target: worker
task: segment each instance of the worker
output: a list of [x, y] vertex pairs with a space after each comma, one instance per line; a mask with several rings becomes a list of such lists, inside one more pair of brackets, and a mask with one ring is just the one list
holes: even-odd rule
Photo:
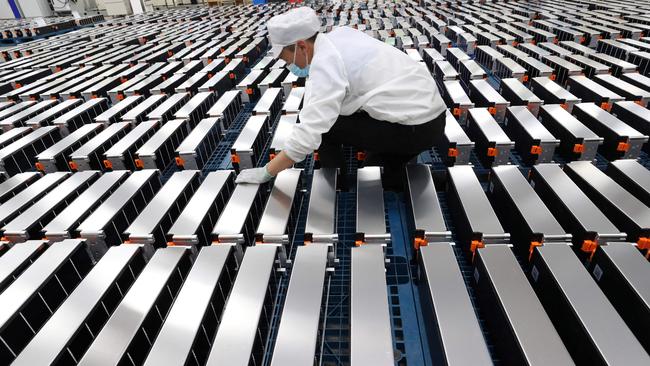
[[289, 70], [297, 76], [306, 78], [303, 107], [299, 115], [299, 123], [295, 126], [282, 151], [264, 167], [242, 170], [237, 178], [236, 183], [263, 183], [270, 180], [280, 172], [305, 159], [307, 155], [317, 150], [321, 168], [340, 168], [345, 175], [345, 167], [342, 145], [352, 146], [365, 153], [365, 166], [383, 166], [383, 185], [386, 190], [401, 190], [405, 173], [405, 165], [420, 153], [431, 148], [444, 132], [446, 107], [431, 75], [424, 65], [413, 60], [405, 53], [362, 32], [349, 27], [339, 27], [328, 33], [320, 33], [321, 21], [313, 9], [301, 7], [273, 17], [266, 23], [273, 54], [286, 62]]

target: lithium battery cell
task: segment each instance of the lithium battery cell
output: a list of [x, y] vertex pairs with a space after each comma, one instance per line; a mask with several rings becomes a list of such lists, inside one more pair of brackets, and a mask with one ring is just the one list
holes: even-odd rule
[[[432, 327], [427, 327], [428, 341], [432, 347], [440, 347], [442, 352], [433, 358], [433, 362], [442, 362], [479, 365], [490, 365], [492, 361], [486, 345], [476, 316], [455, 257], [453, 247], [454, 243], [434, 243], [420, 249], [419, 263], [420, 295], [423, 307], [428, 310], [423, 312], [428, 324], [436, 324]], [[465, 338], [462, 340], [453, 336], [455, 331], [461, 331]], [[465, 342], [471, 338], [473, 347], [469, 348], [464, 346]]]
[[[584, 35], [581, 31], [574, 29], [566, 27], [558, 27], [560, 28], [555, 28], [553, 32], [557, 34], [559, 43], [560, 42], [568, 41], [573, 42], [578, 42], [578, 43], [583, 41]], [[553, 43], [543, 42], [542, 44], [556, 45]]]
[[108, 91], [108, 95], [111, 101], [111, 103], [115, 104], [126, 97], [126, 90], [136, 85], [147, 78], [147, 76], [142, 74], [138, 74], [132, 78], [118, 85], [112, 89]]
[[628, 58], [628, 61], [638, 66], [638, 70], [641, 74], [646, 76], [650, 75], [650, 52], [644, 51], [637, 51], [635, 52], [631, 52]]
[[55, 119], [51, 122], [51, 125], [59, 128], [61, 135], [66, 136], [84, 125], [87, 121], [91, 120], [108, 109], [108, 100], [104, 98], [96, 98], [84, 103], [60, 116]]
[[474, 104], [465, 92], [460, 82], [456, 80], [451, 81], [445, 81], [443, 84], [443, 98], [448, 107], [451, 111], [452, 115], [456, 117], [461, 125], [466, 126], [467, 124], [467, 116], [470, 109], [474, 107]]
[[201, 169], [205, 165], [216, 148], [222, 135], [218, 118], [209, 118], [201, 120], [197, 125], [180, 144], [176, 150], [176, 164], [181, 167], [187, 169]]
[[2, 358], [7, 363], [13, 361], [20, 352], [25, 348], [35, 335], [36, 331], [42, 327], [50, 317], [51, 311], [40, 312], [26, 311], [37, 306], [46, 309], [56, 309], [66, 298], [68, 292], [75, 288], [89, 271], [92, 266], [91, 260], [85, 250], [84, 240], [71, 239], [60, 242], [51, 244], [47, 250], [39, 257], [5, 290], [0, 298], [0, 302], [6, 310], [0, 320], [0, 337], [3, 341]]
[[269, 160], [271, 160], [285, 148], [286, 141], [289, 139], [294, 128], [298, 122], [298, 114], [292, 114], [290, 115], [281, 115], [276, 128], [270, 145], [269, 152]]
[[291, 89], [295, 87], [304, 86], [305, 79], [303, 78], [298, 78], [295, 74], [291, 73], [289, 73], [282, 82], [282, 87], [284, 90], [284, 94], [287, 95], [290, 93]]
[[49, 148], [41, 152], [35, 157], [37, 161], [35, 164], [36, 169], [43, 172], [66, 171], [72, 170], [68, 163], [68, 157], [72, 152], [80, 147], [96, 135], [105, 125], [98, 123], [90, 123], [82, 126], [69, 135], [64, 137]]
[[242, 80], [237, 84], [236, 89], [242, 92], [242, 101], [245, 103], [253, 101], [260, 97], [260, 93], [259, 84], [264, 78], [266, 76], [264, 71], [260, 70], [253, 70]]
[[476, 249], [489, 244], [508, 244], [511, 235], [504, 231], [480, 183], [471, 166], [466, 165], [458, 166], [448, 168], [450, 181], [447, 187], [448, 200], [455, 223], [457, 223], [459, 230], [458, 240], [464, 250], [474, 256]]
[[40, 173], [34, 172], [28, 172], [24, 173], [20, 173], [8, 178], [1, 183], [0, 184], [0, 204], [5, 202], [9, 199], [14, 196], [21, 191], [34, 182], [42, 176]]
[[540, 77], [545, 77], [549, 78], [553, 77], [553, 69], [547, 65], [535, 58], [530, 56], [525, 56], [523, 57], [518, 57], [517, 62], [526, 70], [526, 74], [529, 80], [533, 78]]
[[458, 80], [460, 76], [454, 67], [447, 61], [437, 61], [434, 65], [434, 76], [436, 80], [440, 84], [446, 81], [454, 80]]
[[479, 64], [473, 60], [463, 60], [459, 62], [459, 67], [461, 79], [465, 84], [468, 84], [470, 80], [474, 80], [487, 78], [487, 74]]
[[506, 57], [497, 58], [494, 62], [494, 74], [502, 79], [509, 78], [513, 78], [517, 79], [522, 82], [527, 82], [529, 77], [526, 69], [520, 65], [512, 59]]
[[644, 333], [648, 326], [650, 297], [650, 292], [641, 279], [648, 275], [647, 261], [639, 252], [636, 246], [632, 243], [612, 243], [598, 247], [596, 252], [589, 268], [592, 276], [608, 299], [616, 309], [630, 329], [647, 352], [650, 346]]
[[236, 169], [248, 169], [256, 166], [262, 156], [264, 147], [269, 136], [268, 131], [269, 122], [268, 121], [269, 117], [264, 115], [251, 116], [246, 123], [243, 129], [233, 144], [231, 149], [232, 161]]
[[[650, 102], [650, 92], [640, 88], [621, 79], [608, 74], [601, 75], [596, 75], [592, 80], [621, 96], [625, 97], [626, 100], [635, 102], [641, 106], [646, 107]], [[617, 102], [612, 103], [616, 104]]]
[[178, 93], [172, 95], [167, 98], [154, 109], [146, 116], [148, 120], [155, 120], [164, 123], [173, 118], [174, 114], [181, 109], [181, 107], [187, 103], [190, 99], [190, 93]]
[[234, 180], [234, 173], [231, 169], [224, 171], [218, 171], [209, 173], [189, 201], [172, 226], [168, 231], [166, 236], [168, 241], [175, 245], [198, 246], [202, 246], [207, 245], [211, 242], [210, 233], [222, 211], [225, 207], [229, 197], [235, 187]]
[[[625, 101], [615, 103], [612, 109], [612, 114], [636, 130], [645, 135], [650, 135], [650, 115], [647, 109], [640, 105], [638, 102]], [[650, 151], [650, 144], [645, 144], [645, 151]]]
[[259, 84], [260, 93], [263, 95], [269, 88], [280, 88], [282, 82], [288, 73], [288, 69], [272, 69], [268, 74]]
[[103, 158], [103, 153], [127, 134], [131, 126], [128, 122], [116, 122], [105, 128], [99, 133], [77, 149], [71, 152], [68, 164], [71, 170], [76, 171], [81, 171], [93, 169], [96, 170], [104, 170]]
[[624, 100], [623, 97], [590, 79], [585, 76], [571, 76], [568, 81], [567, 90], [568, 90], [585, 102], [593, 102], [604, 110], [609, 111], [611, 110], [613, 103]]
[[495, 211], [502, 219], [505, 229], [509, 231], [516, 250], [524, 257], [530, 258], [535, 247], [549, 242], [556, 243], [572, 243], [572, 236], [565, 231], [527, 181], [517, 166], [502, 166], [493, 168], [487, 194], [493, 198]]
[[554, 215], [566, 221], [566, 226], [573, 238], [574, 249], [584, 257], [592, 255], [599, 245], [603, 245], [609, 242], [626, 241], [626, 234], [621, 232], [617, 228], [570, 178], [566, 175], [558, 164], [541, 164], [534, 166], [530, 174], [530, 184]]
[[422, 57], [430, 72], [433, 72], [434, 68], [434, 63], [437, 61], [444, 61], [445, 59], [440, 53], [439, 51], [433, 48], [425, 48], [423, 49], [422, 50]]
[[558, 44], [562, 47], [568, 50], [576, 55], [581, 55], [586, 57], [587, 55], [592, 53], [596, 53], [596, 51], [592, 48], [585, 46], [582, 44], [576, 42], [568, 41], [562, 41]]
[[648, 136], [644, 135], [631, 127], [593, 103], [579, 103], [574, 109], [573, 114], [583, 123], [600, 136], [604, 137], [604, 142], [599, 150], [603, 155], [612, 160], [619, 158], [634, 158], [638, 157], [644, 144], [648, 141]]
[[647, 249], [650, 235], [650, 208], [604, 173], [589, 162], [573, 162], [565, 165], [565, 172], [609, 218], [619, 229], [627, 234], [627, 240], [639, 244], [640, 248]]
[[216, 94], [209, 92], [198, 92], [177, 111], [173, 114], [175, 119], [184, 119], [188, 121], [188, 126], [190, 129], [194, 128], [207, 112], [210, 107], [216, 102]]
[[559, 151], [570, 160], [585, 160], [589, 161], [595, 159], [598, 148], [603, 142], [603, 138], [599, 136], [568, 112], [560, 105], [556, 104], [549, 104], [541, 107], [539, 116], [543, 124], [553, 135], [560, 139]]
[[22, 242], [31, 238], [35, 238], [39, 237], [44, 223], [49, 222], [65, 208], [67, 202], [71, 202], [83, 192], [99, 177], [100, 173], [96, 171], [87, 171], [72, 175], [33, 204], [22, 212], [2, 228], [3, 236], [13, 243]]
[[237, 254], [240, 259], [243, 250], [242, 246], [252, 246], [255, 242], [254, 234], [259, 222], [268, 193], [266, 187], [255, 184], [238, 184], [234, 189], [225, 207], [222, 211], [218, 219], [211, 232], [211, 238], [213, 243], [232, 243], [237, 244]]
[[408, 165], [406, 171], [408, 198], [407, 203], [410, 207], [413, 232], [413, 243], [416, 250], [428, 245], [432, 245], [448, 242], [451, 238], [451, 233], [447, 228], [444, 220], [431, 173], [430, 167], [426, 165]]
[[208, 74], [193, 74], [195, 75], [188, 74], [192, 76], [187, 79], [175, 89], [175, 93], [188, 93], [192, 95], [198, 92], [199, 87], [209, 80]]
[[121, 234], [137, 216], [160, 188], [160, 173], [156, 170], [143, 170], [131, 174], [121, 185], [88, 216], [79, 225], [76, 229], [80, 237], [86, 239], [91, 254], [96, 260], [105, 254], [109, 247], [122, 244]]
[[449, 166], [469, 164], [472, 149], [474, 148], [474, 142], [471, 141], [452, 113], [447, 110], [446, 113], [446, 121], [444, 135], [437, 146], [439, 153], [445, 164]]
[[553, 55], [552, 54], [551, 52], [531, 43], [522, 43], [524, 44], [519, 44], [517, 47], [524, 52], [533, 57], [541, 61], [543, 61], [544, 57], [549, 56]]
[[40, 102], [36, 103], [25, 109], [0, 120], [0, 127], [6, 133], [12, 129], [20, 126], [24, 125], [26, 121], [33, 117], [45, 112], [50, 108], [57, 105], [59, 100], [47, 100]]
[[627, 61], [631, 53], [639, 50], [638, 48], [631, 46], [613, 39], [602, 39], [598, 41], [596, 51], [602, 53], [603, 53], [622, 60]]
[[[146, 337], [142, 331], [144, 325], [148, 330], [158, 333], [163, 324], [163, 318], [157, 316], [158, 312], [167, 313], [172, 303], [171, 299], [175, 298], [191, 266], [188, 249], [181, 247], [172, 247], [158, 250], [149, 261], [123, 298], [103, 327], [96, 336], [79, 362], [79, 365], [94, 365], [105, 362], [113, 362], [118, 363], [122, 360], [130, 360], [139, 363], [143, 363], [149, 350], [149, 346], [144, 347], [140, 344]], [[110, 358], [101, 353], [112, 350]]]
[[230, 79], [233, 80], [233, 84], [236, 84], [244, 75], [245, 71], [245, 67], [241, 59], [232, 59], [226, 66], [223, 70], [224, 71], [228, 72]]
[[0, 148], [2, 148], [27, 135], [34, 130], [28, 127], [16, 127], [0, 135]]
[[12, 176], [16, 174], [33, 170], [36, 155], [53, 145], [61, 139], [60, 133], [58, 128], [53, 126], [41, 127], [19, 139], [6, 146], [0, 150], [0, 171], [3, 171]]
[[137, 243], [146, 244], [145, 248], [145, 252], [153, 250], [150, 247], [159, 248], [166, 246], [166, 235], [176, 219], [187, 204], [190, 198], [199, 186], [199, 171], [195, 170], [187, 170], [174, 173], [156, 194], [149, 203], [122, 234], [123, 238], [131, 243]]
[[610, 67], [606, 65], [579, 54], [575, 54], [573, 55], [569, 55], [565, 58], [581, 67], [585, 76], [592, 78], [596, 75], [603, 74], [610, 74]]
[[[546, 245], [536, 248], [533, 256], [531, 276], [532, 285], [555, 327], [572, 357], [579, 364], [611, 363], [644, 364], [650, 362], [650, 358], [594, 281], [568, 245], [562, 244]], [[586, 346], [589, 351], [585, 352]]]
[[328, 243], [330, 244], [338, 242], [338, 236], [336, 228], [336, 201], [337, 173], [336, 169], [326, 168], [323, 168], [314, 170], [310, 194], [305, 230], [305, 243]]
[[505, 45], [497, 45], [497, 50], [502, 53], [506, 56], [513, 59], [518, 61], [522, 58], [526, 57], [530, 57], [529, 55], [513, 46]]
[[[237, 264], [232, 245], [222, 244], [202, 248], [192, 266], [157, 336], [148, 355], [144, 365], [170, 365], [181, 364], [190, 360], [198, 360], [205, 363], [209, 350], [209, 345], [216, 332], [216, 327], [211, 323], [214, 318], [220, 319], [235, 277]], [[175, 341], [168, 343], [170, 339]]]
[[517, 79], [511, 78], [501, 79], [499, 93], [507, 100], [511, 103], [511, 106], [526, 106], [535, 117], [538, 116], [541, 105], [543, 105], [543, 101], [539, 98]]
[[431, 38], [431, 42], [435, 49], [439, 51], [443, 57], [447, 55], [447, 49], [452, 46], [451, 45], [451, 41], [444, 34], [440, 33], [436, 34], [434, 34]]
[[198, 88], [198, 92], [212, 92], [219, 96], [222, 95], [233, 87], [232, 82], [227, 72], [222, 71], [216, 73], [212, 76], [203, 84]]
[[[474, 272], [477, 299], [482, 309], [486, 309], [486, 328], [499, 335], [495, 344], [498, 357], [508, 363], [517, 364], [536, 364], [573, 365], [574, 362], [522, 270], [508, 245], [489, 245], [478, 250], [477, 262]], [[535, 329], [530, 328], [531, 321], [535, 323]]]
[[156, 86], [163, 82], [163, 77], [159, 74], [154, 74], [148, 76], [142, 80], [138, 83], [125, 90], [123, 94], [127, 97], [129, 96], [138, 95], [148, 96], [151, 95], [150, 90]]
[[282, 273], [280, 268], [276, 262], [277, 247], [269, 245], [257, 245], [247, 250], [226, 305], [208, 357], [206, 365], [211, 366], [226, 364], [233, 365], [260, 364], [264, 354], [264, 345], [269, 335], [270, 325], [270, 318], [266, 315], [273, 312], [276, 304], [271, 294], [275, 292]]
[[221, 130], [224, 135], [241, 110], [242, 106], [241, 92], [237, 90], [225, 92], [207, 112], [208, 116], [212, 117], [219, 118]]
[[118, 86], [121, 82], [120, 76], [116, 75], [105, 77], [103, 78], [98, 76], [96, 80], [92, 79], [86, 82], [79, 85], [80, 93], [81, 97], [85, 100], [100, 97], [110, 97], [109, 92]]
[[482, 162], [488, 166], [506, 164], [509, 160], [510, 150], [514, 147], [515, 143], [511, 141], [492, 116], [487, 108], [474, 108], [469, 111], [469, 122], [467, 131], [470, 138], [476, 143], [475, 150]]
[[549, 66], [554, 69], [554, 73], [555, 77], [550, 78], [555, 81], [559, 84], [564, 86], [567, 82], [571, 76], [582, 75], [582, 68], [579, 66], [561, 58], [557, 56], [550, 55], [543, 58], [543, 62]]
[[48, 222], [46, 220], [42, 231], [43, 235], [54, 242], [68, 239], [72, 237], [77, 226], [96, 208], [129, 176], [130, 172], [125, 170], [105, 173], [66, 207], [53, 219]]
[[477, 35], [478, 44], [483, 46], [488, 47], [495, 49], [500, 43], [501, 45], [501, 38], [496, 35], [489, 32], [482, 32], [478, 34]]
[[616, 181], [620, 185], [630, 192], [638, 199], [647, 205], [650, 205], [650, 171], [638, 162], [636, 160], [628, 159], [621, 159], [610, 162], [606, 170], [606, 174]]
[[503, 122], [505, 116], [506, 110], [510, 103], [506, 100], [485, 80], [472, 80], [469, 84], [469, 95], [475, 102], [477, 107], [486, 107], [489, 114], [493, 116], [496, 121]]
[[159, 121], [142, 122], [136, 126], [125, 136], [117, 142], [103, 154], [104, 158], [103, 164], [105, 169], [114, 170], [125, 169], [132, 170], [136, 169], [134, 158], [135, 151], [139, 149], [151, 136], [153, 136], [160, 126]]
[[175, 151], [182, 141], [187, 136], [188, 130], [188, 121], [183, 119], [176, 119], [167, 122], [137, 150], [135, 152], [135, 157], [134, 164], [137, 169], [156, 169], [164, 170], [171, 162], [175, 160]]
[[357, 217], [355, 237], [355, 244], [362, 245], [378, 244], [385, 245], [390, 241], [390, 235], [387, 231], [386, 224], [384, 218], [384, 207], [383, 190], [381, 182], [381, 169], [378, 167], [365, 167], [357, 171]]
[[[496, 59], [506, 57], [494, 48], [487, 46], [483, 45], [479, 45], [476, 49], [475, 54], [475, 59], [481, 64], [487, 68], [494, 72], [496, 71], [495, 64]], [[425, 59], [426, 62], [426, 56]]]
[[291, 93], [287, 96], [282, 108], [282, 114], [298, 114], [302, 107], [303, 103], [304, 91], [305, 91], [304, 87], [296, 87], [291, 90]]
[[638, 69], [637, 65], [602, 53], [595, 53], [587, 55], [588, 57], [609, 66], [611, 70], [612, 75], [617, 76], [617, 77], [624, 73], [636, 72]]
[[94, 120], [99, 123], [108, 124], [114, 123], [120, 120], [123, 115], [139, 103], [143, 101], [145, 97], [137, 95], [139, 96], [132, 96], [125, 98], [125, 99], [109, 108], [104, 112], [97, 116]]
[[31, 263], [47, 249], [49, 242], [48, 240], [30, 240], [22, 243], [18, 246], [12, 246], [11, 248], [7, 248], [7, 242], [3, 242], [4, 249], [3, 253], [3, 257], [0, 261], [3, 269], [0, 273], [0, 288], [3, 290], [11, 284], [24, 270], [28, 268]]
[[556, 148], [560, 145], [560, 140], [556, 139], [525, 106], [514, 106], [508, 108], [508, 112], [504, 121], [505, 129], [516, 142], [515, 147], [519, 152], [523, 160], [527, 164], [534, 164], [546, 162], [551, 162]]
[[453, 66], [455, 70], [459, 70], [459, 65], [460, 61], [465, 60], [470, 60], [471, 58], [464, 52], [459, 48], [449, 48], [447, 51], [446, 60]]
[[548, 78], [544, 77], [540, 77], [531, 79], [531, 91], [545, 102], [545, 104], [559, 104], [570, 113], [572, 112], [575, 105], [581, 102], [581, 99], [577, 97], [555, 82]]
[[280, 112], [281, 107], [283, 98], [283, 88], [270, 88], [262, 95], [260, 99], [256, 104], [253, 110], [253, 115], [264, 115], [268, 116], [269, 128], [271, 128], [271, 126], [275, 121]]
[[145, 120], [150, 113], [167, 99], [167, 95], [152, 95], [143, 101], [127, 112], [122, 116], [122, 121], [131, 123], [133, 125], [137, 124]]

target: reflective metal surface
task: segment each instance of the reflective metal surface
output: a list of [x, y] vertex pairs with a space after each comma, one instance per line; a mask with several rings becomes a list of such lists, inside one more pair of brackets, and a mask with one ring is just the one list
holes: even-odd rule
[[328, 255], [328, 244], [309, 244], [298, 248], [294, 262], [290, 281], [277, 334], [271, 366], [298, 365], [310, 366], [315, 363], [315, 354], [319, 330], [319, 323], [321, 312], [321, 305], [326, 274], [326, 266]]
[[[494, 300], [499, 304], [495, 307], [503, 314], [519, 351], [511, 350], [515, 354], [504, 355], [509, 360], [519, 359], [513, 355], [521, 352], [521, 361], [525, 360], [527, 365], [574, 365], [573, 361], [548, 317], [510, 248], [506, 245], [492, 245], [478, 249], [479, 265], [485, 272], [485, 279], [474, 274], [481, 287], [481, 281], [489, 281], [489, 288], [494, 296]], [[496, 316], [488, 315], [493, 319], [488, 319], [488, 323], [492, 320], [496, 321]]]
[[0, 258], [0, 288], [4, 288], [12, 281], [16, 275], [22, 268], [27, 266], [39, 255], [46, 250], [48, 244], [48, 240], [31, 240], [13, 246], [4, 254]]
[[451, 232], [447, 230], [444, 220], [429, 166], [425, 165], [408, 165], [406, 168], [406, 173], [410, 203], [415, 223], [415, 229], [424, 231], [425, 238], [429, 241], [442, 241], [451, 239]]
[[302, 170], [296, 169], [288, 169], [279, 173], [276, 177], [271, 191], [257, 229], [256, 233], [262, 235], [265, 242], [271, 241], [275, 242], [279, 241], [282, 242], [289, 239], [282, 237], [287, 233], [288, 227], [288, 223], [294, 203], [295, 198], [298, 194], [297, 190], [299, 186]]
[[233, 235], [238, 235], [242, 232], [244, 223], [247, 217], [257, 195], [260, 186], [257, 184], [238, 184], [233, 192], [229, 201], [219, 218], [212, 231], [213, 236], [217, 236], [223, 238]]
[[165, 284], [174, 273], [180, 261], [187, 253], [187, 249], [182, 247], [171, 247], [157, 250], [146, 266], [131, 287], [95, 339], [79, 363], [79, 365], [93, 366], [118, 364], [124, 353], [150, 311], [157, 311], [152, 308], [161, 292], [168, 291]]
[[381, 241], [387, 239], [379, 236], [386, 236], [387, 231], [385, 222], [384, 201], [380, 167], [365, 167], [357, 170], [357, 183], [356, 232], [364, 235], [364, 240], [372, 241], [377, 240]]
[[366, 244], [351, 249], [351, 289], [350, 340], [351, 344], [350, 359], [352, 366], [363, 366], [370, 365], [383, 366], [394, 365], [394, 360], [391, 325], [388, 304], [388, 298], [385, 274], [385, 266], [383, 248], [377, 245]]
[[237, 366], [248, 366], [254, 342], [258, 332], [258, 328], [264, 301], [274, 266], [277, 247], [272, 245], [257, 245], [247, 249], [233, 288], [228, 299], [206, 366], [218, 366], [222, 365]]
[[330, 238], [336, 235], [336, 187], [337, 173], [336, 169], [328, 169], [322, 168], [313, 171], [313, 175], [311, 188], [310, 197], [305, 229], [305, 234], [312, 236], [312, 241], [318, 241], [319, 237], [326, 236]]
[[452, 247], [453, 243], [435, 243], [420, 248], [421, 266], [421, 279], [430, 301], [431, 309], [423, 307], [423, 311], [435, 318], [435, 323], [428, 323], [427, 331], [435, 332], [441, 343], [444, 359], [448, 365], [491, 365], [492, 361], [461, 273]]

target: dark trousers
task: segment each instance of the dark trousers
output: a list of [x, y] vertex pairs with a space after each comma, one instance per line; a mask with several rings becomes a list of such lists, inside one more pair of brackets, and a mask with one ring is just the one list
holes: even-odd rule
[[365, 166], [384, 166], [383, 179], [385, 189], [397, 189], [401, 188], [405, 174], [405, 165], [412, 159], [422, 152], [432, 147], [443, 136], [445, 124], [445, 112], [430, 121], [420, 125], [408, 126], [374, 119], [365, 112], [359, 112], [349, 116], [340, 116], [331, 129], [326, 133], [322, 135], [322, 142], [318, 150], [321, 167], [329, 168], [339, 168], [343, 177], [346, 177], [345, 163], [342, 149], [342, 145], [348, 145], [366, 153]]

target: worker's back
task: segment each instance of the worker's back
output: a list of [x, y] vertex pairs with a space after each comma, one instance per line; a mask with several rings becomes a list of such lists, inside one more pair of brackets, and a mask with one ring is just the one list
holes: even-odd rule
[[319, 53], [338, 52], [343, 62], [349, 84], [348, 94], [343, 102], [341, 115], [350, 115], [361, 108], [366, 111], [374, 118], [391, 122], [400, 122], [406, 124], [419, 124], [430, 120], [441, 113], [445, 107], [433, 79], [426, 66], [414, 61], [403, 52], [350, 27], [340, 27], [324, 35], [318, 35], [313, 63], [318, 63]]

